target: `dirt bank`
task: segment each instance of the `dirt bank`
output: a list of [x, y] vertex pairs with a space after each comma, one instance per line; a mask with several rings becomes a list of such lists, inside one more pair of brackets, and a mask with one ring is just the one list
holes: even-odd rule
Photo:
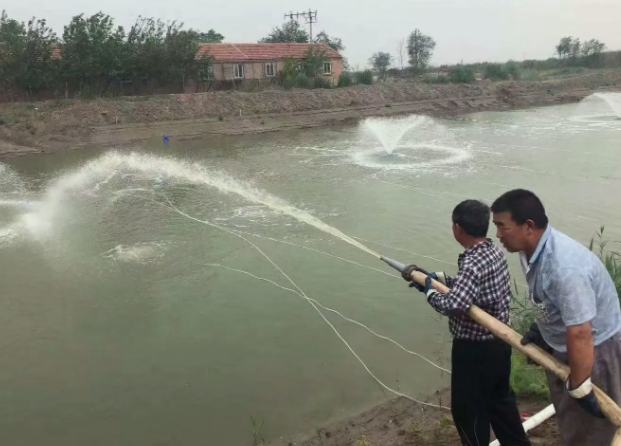
[[404, 80], [326, 90], [274, 90], [250, 93], [234, 91], [89, 100], [59, 100], [34, 103], [0, 104], [0, 157], [89, 146], [111, 147], [143, 141], [157, 135], [168, 134], [175, 138], [189, 138], [207, 134], [241, 134], [330, 125], [352, 121], [368, 116], [418, 113], [436, 116], [448, 116], [486, 110], [504, 110], [575, 102], [598, 90], [621, 90], [621, 70], [600, 70], [574, 77], [540, 82], [496, 82], [483, 81], [470, 84], [429, 84]]
[[[404, 398], [397, 398], [375, 407], [349, 419], [340, 421], [320, 428], [303, 440], [281, 439], [272, 445], [321, 446], [454, 446], [460, 444], [459, 437], [455, 428], [449, 411], [440, 409], [425, 408]], [[528, 433], [533, 446], [561, 446], [555, 419], [552, 418]], [[548, 403], [535, 399], [522, 398], [519, 402], [520, 410], [523, 416], [529, 416], [544, 408]], [[446, 390], [434, 396], [433, 401], [448, 405], [449, 392]]]

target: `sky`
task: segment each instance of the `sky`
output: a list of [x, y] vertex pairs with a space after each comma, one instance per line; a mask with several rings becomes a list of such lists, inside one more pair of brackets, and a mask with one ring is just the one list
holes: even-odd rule
[[[487, 61], [500, 62], [508, 60], [542, 59], [554, 56], [554, 48], [561, 37], [570, 35], [584, 40], [595, 38], [605, 43], [610, 50], [621, 50], [621, 0], [339, 0], [201, 0], [109, 0], [105, 2], [90, 0], [14, 0], [1, 6], [11, 18], [26, 20], [33, 16], [47, 19], [48, 23], [59, 35], [72, 16], [82, 13], [90, 15], [101, 10], [114, 18], [116, 23], [129, 29], [139, 15], [183, 22], [185, 27], [205, 31], [212, 28], [225, 36], [225, 41], [234, 43], [255, 42], [283, 23], [285, 13], [311, 9], [318, 11], [318, 22], [314, 26], [314, 34], [324, 29], [330, 36], [341, 37], [345, 46], [344, 54], [352, 68], [365, 68], [372, 53], [383, 51], [393, 54], [393, 66], [400, 66], [399, 45], [416, 28], [435, 39], [436, 46], [431, 63], [435, 65]], [[402, 63], [408, 64], [406, 55]]]

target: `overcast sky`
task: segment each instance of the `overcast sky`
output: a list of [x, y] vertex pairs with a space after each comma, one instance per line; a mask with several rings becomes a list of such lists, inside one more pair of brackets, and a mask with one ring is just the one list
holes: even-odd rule
[[353, 67], [364, 68], [373, 52], [385, 51], [395, 55], [394, 65], [398, 65], [398, 42], [416, 28], [433, 37], [437, 44], [431, 64], [485, 61], [505, 61], [509, 59], [546, 58], [553, 55], [554, 47], [562, 36], [571, 35], [584, 39], [595, 38], [604, 42], [608, 49], [621, 50], [621, 0], [335, 0], [132, 0], [108, 0], [104, 2], [91, 0], [13, 0], [2, 4], [11, 18], [26, 20], [32, 16], [45, 18], [59, 35], [72, 16], [83, 12], [89, 15], [101, 10], [115, 18], [117, 24], [129, 27], [139, 15], [184, 22], [185, 26], [204, 31], [213, 28], [224, 35], [227, 42], [255, 42], [283, 22], [283, 14], [289, 11], [317, 9], [319, 23], [315, 24], [314, 33], [323, 29], [330, 35], [342, 38], [345, 48], [344, 55]]

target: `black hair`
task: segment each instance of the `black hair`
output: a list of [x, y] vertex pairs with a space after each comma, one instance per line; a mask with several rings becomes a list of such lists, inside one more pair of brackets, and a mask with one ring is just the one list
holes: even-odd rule
[[454, 209], [452, 213], [452, 221], [457, 224], [469, 235], [475, 237], [486, 237], [489, 225], [490, 211], [489, 207], [483, 202], [476, 200], [465, 200], [458, 204]]
[[519, 224], [524, 224], [528, 219], [532, 220], [537, 228], [542, 229], [546, 228], [548, 223], [548, 218], [541, 200], [532, 192], [524, 189], [515, 189], [505, 193], [496, 199], [491, 207], [492, 212], [496, 213], [503, 212], [510, 212], [512, 219]]

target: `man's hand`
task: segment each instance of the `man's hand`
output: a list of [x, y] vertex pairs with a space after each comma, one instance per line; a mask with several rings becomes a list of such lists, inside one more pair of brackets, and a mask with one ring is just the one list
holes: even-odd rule
[[529, 329], [523, 336], [520, 342], [522, 345], [526, 345], [532, 343], [536, 345], [545, 351], [549, 352], [550, 348], [544, 339], [536, 323], [532, 323]]
[[575, 389], [571, 390], [569, 388], [569, 379], [566, 384], [569, 395], [580, 405], [580, 407], [594, 417], [604, 418], [604, 415], [593, 391], [593, 387], [591, 382], [591, 378], [586, 378], [588, 379]]
[[406, 266], [404, 270], [402, 272], [402, 276], [406, 281], [411, 282], [412, 280], [412, 273], [415, 271], [421, 272], [425, 274], [427, 274], [427, 272], [421, 268], [414, 264], [409, 264], [411, 265]]
[[435, 278], [431, 275], [433, 274], [428, 274], [425, 280], [425, 284], [421, 285], [415, 281], [412, 281], [409, 286], [415, 288], [419, 291], [422, 292], [428, 296], [429, 296], [429, 291], [434, 290], [433, 285], [432, 287], [432, 282]]

